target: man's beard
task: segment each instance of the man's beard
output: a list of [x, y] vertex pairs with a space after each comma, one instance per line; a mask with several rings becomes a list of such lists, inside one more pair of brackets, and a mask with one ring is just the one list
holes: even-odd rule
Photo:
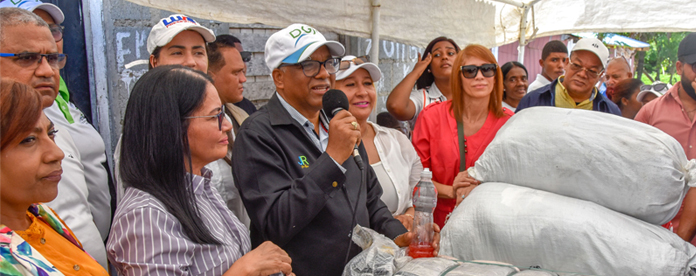
[[692, 85], [692, 81], [686, 78], [685, 74], [683, 72], [681, 76], [681, 85], [684, 90], [685, 90], [686, 94], [690, 96], [695, 102], [696, 100], [696, 92], [693, 86]]

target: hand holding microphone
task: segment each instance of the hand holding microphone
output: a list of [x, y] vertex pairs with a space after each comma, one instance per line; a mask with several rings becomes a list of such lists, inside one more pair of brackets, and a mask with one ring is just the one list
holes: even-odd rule
[[352, 153], [355, 157], [359, 167], [362, 167], [362, 161], [357, 150], [357, 146], [360, 141], [361, 136], [360, 127], [355, 117], [348, 112], [349, 106], [348, 100], [345, 94], [339, 90], [331, 89], [324, 94], [322, 99], [323, 103], [323, 110], [330, 120], [329, 127], [329, 139], [326, 151], [334, 160], [342, 164]]

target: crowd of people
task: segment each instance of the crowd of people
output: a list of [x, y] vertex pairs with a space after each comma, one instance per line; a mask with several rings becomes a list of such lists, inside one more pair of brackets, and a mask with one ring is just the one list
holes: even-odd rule
[[[630, 63], [623, 57], [609, 59], [609, 51], [597, 38], [581, 38], [569, 52], [562, 41], [547, 42], [539, 62], [542, 71], [530, 85], [526, 65], [512, 61], [500, 66], [489, 48], [474, 44], [461, 48], [451, 39], [439, 36], [430, 42], [410, 73], [390, 92], [386, 106], [389, 112], [378, 115], [378, 124], [368, 120], [377, 103], [376, 83], [383, 77], [379, 67], [364, 57], [349, 56], [340, 42], [327, 40], [319, 31], [305, 24], [293, 24], [269, 36], [263, 56], [272, 76], [275, 92], [265, 107], [258, 110], [243, 95], [249, 52], [243, 51], [240, 40], [228, 34], [217, 34], [185, 15], [175, 14], [158, 20], [148, 36], [149, 70], [134, 85], [126, 108], [121, 137], [115, 151], [113, 172], [106, 161], [106, 147], [98, 132], [70, 100], [70, 92], [59, 74], [68, 57], [63, 52], [63, 13], [56, 5], [35, 1], [0, 1], [0, 114], [1, 153], [0, 275], [108, 274], [112, 270], [121, 275], [273, 275], [341, 275], [346, 262], [362, 250], [350, 240], [356, 224], [374, 229], [404, 248], [411, 242], [414, 211], [411, 194], [424, 168], [431, 169], [439, 200], [434, 212], [435, 250], [439, 245], [439, 231], [454, 208], [481, 184], [467, 173], [508, 120], [525, 109], [540, 106], [594, 110], [641, 121], [665, 131], [681, 143], [689, 159], [696, 158], [696, 126], [696, 33], [690, 34], [680, 43], [676, 70], [682, 80], [672, 86], [662, 83], [644, 84], [633, 77]], [[687, 241], [696, 235], [696, 192], [690, 190], [677, 217], [665, 226]], [[331, 88], [345, 92], [349, 108], [328, 113], [323, 111], [322, 96]], [[606, 94], [599, 92], [598, 83], [606, 84]], [[410, 128], [402, 128], [397, 120], [408, 121]]]

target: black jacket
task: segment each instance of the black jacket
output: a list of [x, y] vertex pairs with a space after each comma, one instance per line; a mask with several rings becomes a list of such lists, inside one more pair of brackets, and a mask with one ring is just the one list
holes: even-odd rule
[[[248, 118], [241, 127], [234, 145], [233, 162], [234, 179], [251, 220], [251, 246], [256, 247], [264, 241], [270, 240], [285, 250], [292, 259], [293, 272], [297, 275], [341, 275], [352, 229], [352, 208], [358, 200], [357, 224], [371, 228], [392, 239], [407, 231], [402, 224], [392, 216], [385, 204], [380, 199], [382, 190], [374, 172], [369, 165], [365, 166], [367, 177], [366, 185], [358, 198], [361, 176], [360, 171], [351, 157], [341, 165], [348, 171], [344, 174], [327, 153], [320, 151], [312, 142], [303, 128], [290, 115], [282, 105], [276, 93], [270, 100], [268, 104]], [[354, 243], [350, 252], [351, 258], [362, 250]], [[358, 148], [363, 158], [367, 156], [362, 145]]]
[[[522, 98], [516, 109], [515, 114], [526, 108], [536, 106], [555, 106], [555, 88], [560, 78], [556, 78], [552, 83], [530, 92]], [[592, 110], [615, 114], [621, 116], [621, 112], [617, 105], [612, 102], [600, 93], [598, 92], [596, 97], [593, 101], [593, 105]]]

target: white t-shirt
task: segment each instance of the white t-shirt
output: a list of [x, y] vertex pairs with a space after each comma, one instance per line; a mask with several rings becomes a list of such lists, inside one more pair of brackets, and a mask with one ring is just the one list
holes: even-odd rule
[[447, 99], [441, 92], [434, 82], [430, 86], [422, 89], [418, 89], [414, 88], [410, 96], [410, 100], [414, 103], [415, 108], [415, 112], [413, 117], [410, 121], [411, 127], [413, 129], [419, 113], [427, 106], [433, 103], [446, 101]]
[[547, 85], [551, 83], [547, 78], [540, 74], [537, 74], [535, 81], [530, 84], [527, 91], [528, 93]]
[[[65, 156], [61, 164], [63, 172], [60, 182], [58, 184], [58, 196], [52, 201], [45, 204], [51, 207], [73, 232], [77, 238], [82, 244], [85, 251], [89, 254], [106, 269], [108, 269], [108, 265], [104, 243], [98, 227], [95, 222], [88, 199], [89, 191], [89, 187], [85, 180], [85, 175], [83, 163], [80, 153], [69, 130], [63, 127], [58, 121], [64, 116], [59, 109], [55, 103], [43, 111], [54, 124], [55, 128], [58, 132], [55, 138], [56, 145], [64, 152]], [[107, 209], [110, 219], [110, 208]]]

